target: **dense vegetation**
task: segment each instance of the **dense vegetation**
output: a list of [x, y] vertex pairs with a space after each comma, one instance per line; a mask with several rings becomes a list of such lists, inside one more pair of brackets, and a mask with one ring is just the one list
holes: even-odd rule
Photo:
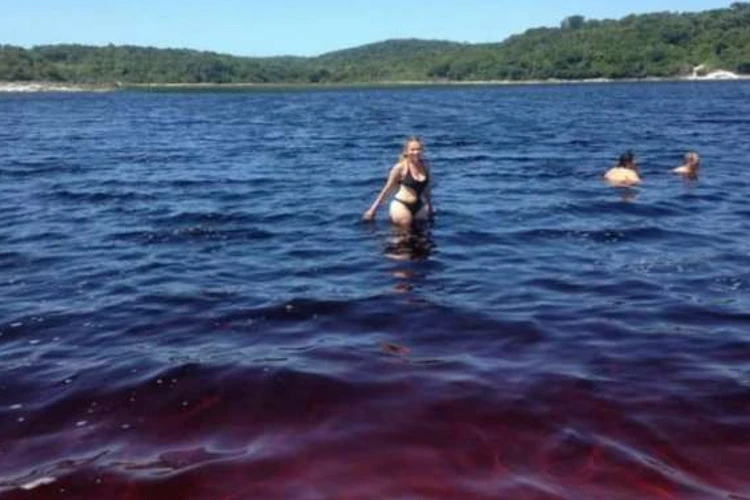
[[392, 40], [307, 58], [301, 57], [247, 58], [198, 51], [121, 46], [96, 47], [77, 45], [39, 46], [29, 49], [0, 44], [0, 81], [42, 81], [80, 83], [296, 83], [375, 82], [404, 80], [437, 81], [615, 78], [667, 77], [688, 74], [696, 64], [750, 74], [750, 3], [733, 3], [730, 8], [693, 13], [657, 13], [629, 16], [619, 20], [587, 20], [581, 16], [567, 17], [558, 28], [536, 28], [494, 44], [464, 44], [440, 41]]

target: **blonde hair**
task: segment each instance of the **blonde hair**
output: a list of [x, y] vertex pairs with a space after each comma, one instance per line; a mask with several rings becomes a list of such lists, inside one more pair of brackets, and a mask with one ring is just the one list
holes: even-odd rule
[[398, 162], [399, 164], [403, 162], [407, 159], [408, 155], [408, 147], [410, 143], [415, 142], [419, 143], [424, 149], [424, 143], [419, 137], [415, 136], [410, 136], [404, 141], [401, 152], [398, 157]]
[[695, 166], [699, 165], [700, 161], [700, 157], [697, 152], [693, 151], [689, 151], [684, 155], [684, 159], [685, 163], [691, 165], [691, 166], [695, 165]]

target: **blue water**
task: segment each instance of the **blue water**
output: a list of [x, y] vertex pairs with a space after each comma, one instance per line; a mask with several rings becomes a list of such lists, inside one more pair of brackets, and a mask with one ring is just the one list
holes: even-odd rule
[[[750, 157], [750, 82], [683, 82], [536, 86], [498, 86], [173, 93], [0, 94], [0, 497], [5, 498], [510, 498], [750, 498], [750, 207], [750, 182], [744, 174]], [[360, 222], [408, 135], [422, 136], [432, 168], [435, 224], [406, 235], [391, 228], [384, 205], [373, 224]], [[636, 153], [644, 183], [629, 191], [604, 186], [600, 176], [628, 148]], [[686, 183], [669, 172], [691, 148], [703, 157], [700, 179]]]

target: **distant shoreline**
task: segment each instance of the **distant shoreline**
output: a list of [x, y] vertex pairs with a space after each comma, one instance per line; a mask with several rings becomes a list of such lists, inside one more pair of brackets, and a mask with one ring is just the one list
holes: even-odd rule
[[602, 83], [641, 83], [664, 82], [720, 82], [750, 80], [750, 75], [737, 75], [733, 78], [685, 77], [650, 77], [639, 79], [610, 79], [602, 78], [575, 80], [552, 79], [544, 80], [492, 80], [470, 81], [444, 81], [432, 80], [329, 83], [166, 83], [92, 84], [41, 82], [0, 82], [0, 93], [77, 92], [110, 92], [128, 90], [186, 90], [259, 89], [283, 89], [288, 88], [311, 89], [412, 87], [421, 86], [450, 87], [481, 86], [546, 85], [593, 84]]
[[117, 86], [113, 84], [89, 84], [67, 83], [60, 83], [36, 81], [34, 82], [0, 82], [0, 93], [27, 93], [50, 92], [108, 92], [117, 90]]

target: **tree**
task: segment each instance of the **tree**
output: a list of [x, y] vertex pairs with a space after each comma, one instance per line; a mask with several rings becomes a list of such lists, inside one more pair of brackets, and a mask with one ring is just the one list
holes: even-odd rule
[[574, 15], [565, 18], [561, 23], [561, 29], [566, 30], [577, 30], [581, 28], [585, 25], [585, 17], [580, 15]]
[[390, 40], [334, 52], [311, 58], [291, 57], [246, 58], [192, 50], [126, 46], [96, 47], [70, 44], [34, 47], [29, 49], [0, 44], [0, 80], [48, 80], [77, 83], [187, 83], [192, 82], [215, 83], [245, 82], [292, 83], [363, 82], [405, 80], [558, 79], [573, 79], [603, 77], [630, 78], [649, 76], [678, 76], [689, 74], [696, 65], [750, 73], [750, 3], [738, 2], [727, 8], [695, 13], [661, 12], [628, 16], [619, 20], [587, 20], [581, 15], [566, 16], [558, 28], [544, 27], [531, 29], [498, 43], [476, 44], [408, 39]]

